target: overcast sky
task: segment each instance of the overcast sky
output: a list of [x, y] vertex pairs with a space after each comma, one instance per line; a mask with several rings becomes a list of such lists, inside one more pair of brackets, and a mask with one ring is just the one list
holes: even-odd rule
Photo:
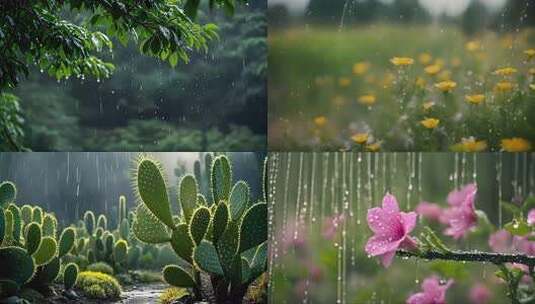
[[[472, 0], [419, 0], [422, 6], [423, 6], [429, 10], [431, 14], [436, 15], [441, 15], [442, 13], [446, 13], [451, 16], [457, 15], [463, 12]], [[308, 4], [309, 0], [268, 0], [269, 5], [282, 3], [285, 4], [292, 12], [297, 14], [302, 13]], [[490, 8], [493, 9], [497, 9], [504, 5], [507, 0], [483, 0], [482, 2]], [[390, 2], [393, 0], [384, 0], [384, 2]], [[350, 1], [356, 1], [354, 0], [347, 0]], [[329, 0], [323, 0], [326, 1], [331, 1]]]

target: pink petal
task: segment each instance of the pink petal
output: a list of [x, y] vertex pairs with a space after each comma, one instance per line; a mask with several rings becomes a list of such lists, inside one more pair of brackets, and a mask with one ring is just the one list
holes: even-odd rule
[[407, 299], [406, 304], [430, 304], [429, 300], [426, 295], [427, 294], [421, 293], [417, 293], [412, 295]]
[[391, 251], [393, 252], [388, 252], [380, 256], [381, 261], [384, 267], [387, 268], [390, 266], [396, 253], [396, 251]]
[[370, 228], [374, 233], [378, 235], [389, 236], [393, 238], [401, 238], [403, 234], [403, 227], [401, 224], [397, 214], [391, 214], [384, 211], [384, 209], [378, 208], [373, 208], [368, 210], [367, 219], [368, 224]]
[[395, 214], [399, 213], [399, 208], [398, 203], [396, 199], [393, 195], [388, 193], [384, 196], [382, 204], [383, 209], [386, 213]]
[[384, 254], [388, 252], [395, 252], [399, 247], [402, 240], [397, 240], [382, 236], [375, 235], [370, 238], [365, 246], [365, 250], [368, 254], [372, 256], [376, 256]]
[[528, 214], [527, 221], [529, 225], [531, 225], [535, 224], [535, 209], [531, 209]]
[[432, 220], [439, 221], [441, 216], [443, 212], [441, 208], [438, 204], [426, 202], [424, 202], [426, 201], [422, 202], [416, 207], [415, 211], [421, 216], [430, 220]]
[[401, 217], [401, 222], [403, 226], [405, 235], [408, 234], [415, 228], [418, 214], [414, 212], [404, 213], [406, 212], [402, 212], [400, 213]]

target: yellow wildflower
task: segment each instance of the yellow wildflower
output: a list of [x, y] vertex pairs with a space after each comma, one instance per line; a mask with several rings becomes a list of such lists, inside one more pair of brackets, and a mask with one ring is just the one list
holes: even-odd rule
[[439, 124], [440, 120], [433, 118], [427, 118], [421, 121], [420, 120], [421, 125], [428, 129], [432, 129], [436, 128]]
[[368, 140], [369, 135], [366, 133], [355, 133], [351, 138], [352, 140], [358, 144], [365, 144]]
[[535, 84], [529, 84], [529, 86], [531, 90], [535, 90]]
[[439, 66], [441, 67], [445, 65], [445, 63], [444, 59], [440, 58], [437, 58], [434, 63], [434, 64]]
[[432, 64], [434, 65], [430, 65], [425, 68], [424, 71], [428, 74], [433, 76], [437, 74], [441, 71], [441, 65], [437, 64]]
[[503, 67], [505, 68], [496, 69], [498, 70], [494, 71], [494, 74], [501, 76], [509, 76], [517, 72], [517, 69], [516, 69], [512, 67]]
[[502, 139], [501, 142], [501, 146], [504, 151], [509, 152], [523, 152], [531, 150], [531, 143], [528, 141], [522, 138], [510, 138], [508, 139]]
[[529, 60], [533, 59], [535, 56], [535, 49], [529, 49], [524, 51], [524, 54], [527, 55], [528, 59]]
[[531, 75], [535, 75], [535, 68], [530, 68], [528, 71], [529, 74]]
[[454, 151], [461, 152], [481, 152], [487, 149], [488, 146], [486, 141], [482, 140], [477, 140], [473, 137], [468, 137], [470, 138], [463, 138], [460, 143], [458, 143], [452, 146], [452, 150]]
[[338, 83], [340, 87], [348, 87], [351, 83], [351, 79], [347, 77], [341, 77], [338, 79]]
[[481, 43], [478, 41], [473, 40], [475, 41], [470, 41], [466, 43], [465, 47], [468, 51], [473, 52], [477, 51], [481, 49]]
[[425, 53], [421, 53], [418, 58], [419, 58], [419, 62], [424, 65], [425, 65], [429, 64], [432, 60], [432, 58], [431, 54], [427, 53], [423, 52]]
[[514, 84], [511, 82], [506, 81], [503, 81], [499, 82], [495, 85], [494, 90], [497, 92], [501, 92], [501, 93], [510, 91], [514, 88]]
[[445, 92], [450, 92], [454, 89], [456, 88], [457, 84], [456, 82], [448, 80], [434, 84], [436, 85], [434, 86], [440, 90], [440, 91]]
[[325, 126], [326, 125], [328, 120], [327, 119], [325, 116], [318, 116], [314, 118], [314, 123], [316, 126], [320, 128]]
[[395, 75], [391, 73], [386, 73], [382, 81], [383, 88], [385, 88], [385, 89], [390, 87], [395, 79]]
[[390, 59], [390, 62], [396, 66], [406, 66], [411, 65], [414, 63], [414, 59], [413, 59], [409, 57], [392, 57], [394, 58]]
[[376, 103], [376, 99], [375, 95], [369, 94], [367, 95], [363, 95], [358, 98], [358, 101], [359, 103], [367, 106], [371, 106]]
[[435, 104], [433, 101], [427, 101], [429, 102], [425, 102], [422, 106], [425, 112], [426, 111], [427, 111], [432, 108]]
[[356, 75], [362, 75], [366, 73], [369, 69], [371, 65], [369, 62], [357, 62], [359, 63], [355, 63], [353, 67], [353, 73]]
[[444, 70], [437, 75], [437, 79], [444, 81], [451, 80], [451, 71], [447, 70]]
[[366, 146], [366, 150], [370, 152], [377, 152], [379, 151], [381, 147], [381, 143], [380, 142], [377, 142], [370, 144]]
[[416, 82], [416, 84], [419, 88], [424, 89], [426, 85], [426, 81], [425, 79], [421, 77], [417, 77]]
[[476, 94], [472, 95], [467, 95], [465, 96], [465, 100], [469, 103], [476, 105], [481, 104], [485, 99], [485, 95], [481, 94]]

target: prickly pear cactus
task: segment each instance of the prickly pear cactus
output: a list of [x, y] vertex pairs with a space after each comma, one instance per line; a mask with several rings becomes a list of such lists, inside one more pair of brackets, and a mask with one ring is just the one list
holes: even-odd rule
[[[211, 200], [207, 201], [199, 191], [200, 182], [195, 178], [201, 176], [200, 167], [195, 169], [195, 175], [184, 175], [178, 184], [180, 216], [172, 216], [167, 185], [162, 169], [158, 161], [142, 155], [138, 161], [135, 177], [135, 191], [141, 204], [137, 207], [132, 229], [140, 241], [152, 244], [169, 243], [177, 255], [190, 264], [188, 268], [170, 264], [164, 268], [163, 275], [166, 282], [177, 287], [192, 288], [196, 298], [214, 297], [218, 303], [241, 303], [249, 285], [266, 270], [267, 250], [267, 204], [263, 202], [251, 202], [249, 187], [245, 181], [239, 181], [233, 184], [231, 162], [226, 156], [219, 156], [212, 160], [210, 154], [210, 181], [206, 183], [210, 185]], [[202, 276], [209, 276], [211, 280], [203, 280]], [[212, 282], [218, 282], [216, 286], [211, 286]]]

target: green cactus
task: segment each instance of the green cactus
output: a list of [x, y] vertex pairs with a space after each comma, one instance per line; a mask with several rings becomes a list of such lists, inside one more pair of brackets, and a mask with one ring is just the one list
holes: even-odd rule
[[6, 228], [6, 219], [5, 214], [3, 208], [0, 208], [0, 247], [2, 244], [5, 236]]
[[[207, 292], [213, 291], [218, 303], [241, 302], [248, 286], [266, 270], [267, 250], [267, 203], [251, 204], [249, 187], [245, 181], [240, 181], [232, 186], [232, 172], [229, 160], [226, 156], [218, 156], [211, 163], [210, 180], [212, 200], [208, 203], [198, 191], [198, 183], [193, 175], [187, 175], [182, 178], [179, 187], [179, 198], [182, 214], [178, 217], [173, 217], [170, 212], [170, 203], [167, 196], [168, 192], [160, 165], [152, 160], [143, 157], [137, 168], [136, 191], [142, 203], [137, 208], [133, 226], [134, 233], [140, 241], [153, 244], [169, 243], [177, 255], [190, 264], [188, 269], [171, 264], [165, 267], [163, 275], [166, 282], [177, 287], [193, 288], [194, 297], [198, 300], [202, 298], [202, 291]], [[211, 280], [201, 280], [201, 274], [210, 276]]]
[[103, 214], [102, 214], [98, 216], [97, 223], [97, 227], [104, 229], [102, 230], [107, 230], [107, 217]]
[[194, 175], [196, 180], [200, 181], [202, 177], [201, 174], [201, 164], [199, 160], [196, 160], [194, 163]]
[[118, 240], [115, 244], [113, 252], [113, 256], [115, 264], [126, 266], [128, 261], [128, 245], [126, 241], [124, 240]]
[[21, 217], [23, 221], [25, 224], [29, 224], [33, 219], [33, 209], [32, 207], [28, 205], [25, 205], [21, 207]]
[[42, 208], [41, 208], [37, 206], [33, 208], [33, 213], [32, 211], [33, 217], [32, 221], [37, 222], [35, 223], [42, 224], [43, 222], [43, 213]]
[[37, 251], [41, 244], [42, 233], [40, 225], [34, 222], [31, 222], [27, 227], [26, 232], [25, 243], [26, 241], [25, 246], [29, 255], [32, 255]]
[[52, 237], [46, 236], [41, 239], [41, 244], [37, 250], [32, 256], [34, 259], [37, 266], [48, 264], [55, 256], [57, 251], [57, 244], [56, 240]]
[[175, 228], [175, 224], [172, 218], [170, 206], [165, 179], [164, 179], [161, 166], [155, 161], [148, 158], [141, 158], [138, 164], [136, 186], [138, 197], [143, 201], [146, 206], [157, 218], [171, 229]]
[[69, 263], [65, 268], [63, 276], [65, 289], [68, 290], [72, 289], [75, 286], [77, 279], [79, 271], [78, 266], [74, 263]]
[[59, 246], [59, 258], [61, 258], [70, 252], [73, 248], [75, 244], [76, 234], [74, 229], [72, 228], [68, 228], [64, 229], [60, 237]]
[[2, 267], [0, 267], [0, 280], [9, 280], [15, 282], [19, 286], [21, 286], [29, 281], [33, 277], [35, 270], [35, 266], [34, 261], [28, 253], [23, 249], [19, 247], [5, 247], [0, 249], [0, 261], [2, 261]]
[[32, 278], [28, 284], [33, 287], [36, 287], [40, 289], [43, 287], [48, 286], [54, 282], [58, 276], [60, 272], [61, 265], [59, 257], [54, 257], [50, 262], [44, 265], [37, 268], [35, 274]]
[[14, 202], [15, 199], [17, 194], [17, 189], [14, 183], [7, 181], [3, 181], [5, 182], [0, 183], [0, 208], [4, 208], [6, 206], [10, 203]]
[[232, 173], [229, 162], [228, 158], [224, 156], [220, 156], [215, 158], [212, 165], [211, 178], [211, 185], [212, 189], [213, 203], [217, 204], [222, 201], [227, 201], [228, 199], [231, 188], [232, 177]]
[[121, 238], [125, 240], [129, 238], [130, 230], [130, 226], [127, 218], [123, 218], [121, 224], [120, 222], [119, 230], [119, 234]]
[[42, 230], [43, 236], [47, 236], [50, 237], [55, 238], [57, 234], [57, 220], [54, 215], [47, 213], [46, 213], [43, 218], [42, 223]]
[[173, 286], [180, 287], [193, 287], [197, 285], [191, 275], [185, 270], [179, 266], [175, 265], [169, 265], [164, 268], [163, 273], [164, 280], [169, 284]]
[[22, 230], [22, 223], [20, 210], [17, 206], [12, 203], [8, 206], [7, 210], [11, 211], [12, 215], [13, 225], [13, 239], [16, 244], [20, 243], [21, 234]]
[[189, 221], [198, 205], [197, 198], [198, 200], [198, 187], [197, 183], [195, 179], [192, 175], [186, 175], [180, 180], [179, 190], [180, 188], [179, 195], [179, 199], [183, 214], [186, 220]]
[[9, 210], [4, 210], [5, 223], [3, 244], [5, 245], [9, 245], [14, 242], [13, 241], [13, 233], [14, 221], [12, 212]]
[[211, 220], [210, 210], [205, 207], [200, 207], [195, 210], [191, 218], [189, 225], [189, 230], [192, 240], [198, 245], [202, 240], [204, 238]]
[[118, 229], [120, 229], [120, 226], [122, 223], [127, 217], [126, 198], [123, 194], [119, 197], [118, 216]]
[[91, 211], [87, 211], [84, 215], [84, 221], [86, 230], [89, 235], [93, 235], [94, 230], [96, 225], [95, 216], [93, 212]]

